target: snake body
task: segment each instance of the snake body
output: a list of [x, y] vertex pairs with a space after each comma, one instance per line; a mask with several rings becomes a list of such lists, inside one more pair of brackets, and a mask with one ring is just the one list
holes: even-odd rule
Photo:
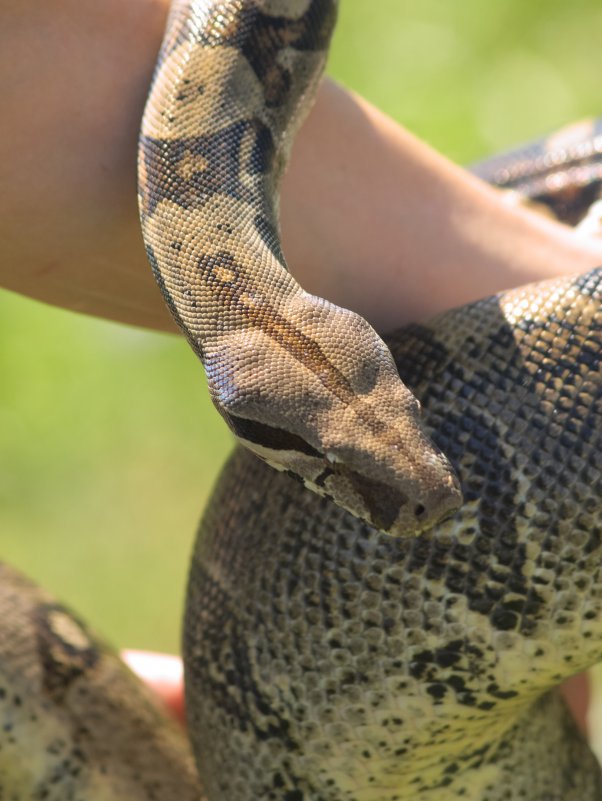
[[9, 566], [0, 562], [0, 800], [12, 801], [200, 801], [195, 765], [182, 733], [156, 704], [156, 699], [77, 615]]
[[140, 204], [143, 232], [153, 270], [172, 314], [204, 364], [213, 401], [239, 439], [275, 467], [293, 473], [315, 491], [333, 497], [339, 504], [390, 534], [416, 534], [458, 507], [462, 496], [448, 461], [428, 440], [420, 427], [418, 403], [400, 380], [387, 347], [364, 319], [303, 291], [286, 268], [278, 237], [277, 202], [278, 184], [296, 128], [309, 107], [323, 66], [337, 6], [333, 0], [175, 0], [143, 122], [140, 149]]
[[602, 772], [553, 688], [567, 677], [602, 659], [602, 269], [580, 277], [511, 291], [399, 331], [389, 341], [406, 382], [420, 396], [431, 435], [450, 454], [461, 476], [467, 502], [454, 518], [417, 539], [386, 537], [283, 473], [277, 474], [240, 448], [226, 466], [202, 525], [191, 567], [185, 625], [185, 652], [189, 729], [204, 786], [203, 796], [190, 769], [190, 754], [127, 671], [69, 611], [8, 568], [0, 566], [0, 798], [15, 801], [187, 801], [264, 801], [601, 801]]
[[551, 687], [602, 658], [602, 270], [581, 277], [515, 290], [440, 316], [427, 325], [411, 325], [389, 340], [403, 379], [420, 397], [431, 436], [454, 459], [467, 501], [455, 517], [418, 539], [389, 539], [283, 475], [274, 476], [239, 450], [226, 468], [202, 525], [191, 568], [185, 630], [188, 719], [210, 801], [247, 801], [260, 798], [293, 801], [519, 801], [599, 801], [602, 797], [602, 773]]
[[602, 192], [602, 119], [586, 119], [566, 126], [548, 136], [474, 166], [472, 171], [488, 182], [505, 190], [516, 191], [519, 198], [523, 199], [556, 218], [589, 234], [599, 234], [602, 229], [600, 203]]
[[[208, 801], [601, 801], [602, 773], [553, 689], [561, 680], [602, 658], [602, 272], [514, 290], [404, 329], [387, 340], [396, 360], [362, 319], [303, 293], [286, 270], [277, 235], [276, 189], [294, 130], [310, 102], [335, 16], [331, 0], [231, 0], [204, 2], [175, 0], [140, 137], [140, 191], [142, 220], [149, 257], [169, 306], [206, 368], [216, 404], [240, 440], [280, 474], [239, 448], [225, 468], [200, 530], [191, 566], [185, 624], [188, 725]], [[183, 801], [202, 798], [186, 744], [161, 717], [142, 688], [78, 618], [7, 566], [0, 566], [0, 801]], [[491, 182], [517, 189], [575, 223], [596, 198], [600, 147], [594, 126], [589, 154], [549, 141], [480, 169]], [[453, 518], [431, 525], [460, 501], [454, 471], [460, 476], [466, 502]], [[557, 200], [558, 176], [565, 177], [573, 218]], [[424, 430], [408, 385], [424, 408]], [[420, 531], [431, 526], [420, 538], [386, 536]]]

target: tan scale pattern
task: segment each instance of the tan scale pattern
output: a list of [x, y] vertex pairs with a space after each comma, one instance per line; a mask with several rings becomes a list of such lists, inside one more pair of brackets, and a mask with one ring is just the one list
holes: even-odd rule
[[304, 292], [288, 272], [279, 245], [277, 210], [278, 185], [295, 131], [311, 103], [323, 67], [336, 11], [335, 0], [221, 0], [198, 2], [175, 2], [143, 122], [140, 151], [140, 205], [144, 237], [155, 275], [173, 315], [205, 366], [213, 402], [239, 439], [277, 469], [294, 473], [308, 486], [389, 533], [417, 534], [458, 507], [462, 496], [449, 462], [422, 432], [418, 404], [400, 380], [387, 348], [370, 326], [358, 316]]

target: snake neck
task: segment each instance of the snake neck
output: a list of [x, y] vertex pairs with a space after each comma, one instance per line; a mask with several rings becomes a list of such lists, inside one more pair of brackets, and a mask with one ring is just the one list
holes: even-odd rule
[[204, 365], [213, 402], [239, 441], [277, 469], [292, 473], [308, 487], [387, 533], [407, 536], [424, 531], [461, 505], [460, 487], [451, 465], [423, 434], [417, 401], [400, 381], [388, 348], [364, 318], [303, 291], [286, 268], [278, 233], [278, 185], [297, 128], [307, 112], [321, 76], [336, 14], [335, 0], [175, 0], [143, 121], [139, 153], [139, 194], [143, 235], [153, 272], [171, 313]]

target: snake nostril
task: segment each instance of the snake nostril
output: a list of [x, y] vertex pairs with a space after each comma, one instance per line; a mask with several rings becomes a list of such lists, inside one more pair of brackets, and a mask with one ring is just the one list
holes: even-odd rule
[[426, 508], [423, 504], [419, 504], [415, 506], [414, 513], [417, 518], [419, 518], [423, 517], [426, 512]]

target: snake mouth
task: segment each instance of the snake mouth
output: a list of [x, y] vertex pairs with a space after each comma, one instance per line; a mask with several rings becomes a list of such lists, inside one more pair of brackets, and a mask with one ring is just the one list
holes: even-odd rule
[[286, 460], [283, 455], [280, 459], [277, 454], [297, 453], [316, 458], [321, 460], [325, 458], [323, 454], [311, 445], [301, 436], [287, 430], [254, 420], [230, 414], [226, 417], [226, 421], [236, 437], [264, 458], [266, 452], [271, 452], [275, 455], [271, 461], [281, 464], [284, 470]]

